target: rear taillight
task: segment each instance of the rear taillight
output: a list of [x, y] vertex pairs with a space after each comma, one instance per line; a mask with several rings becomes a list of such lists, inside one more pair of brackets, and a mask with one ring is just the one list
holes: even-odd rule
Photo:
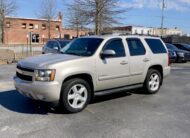
[[171, 63], [170, 60], [170, 56], [168, 52], [168, 65], [169, 67]]

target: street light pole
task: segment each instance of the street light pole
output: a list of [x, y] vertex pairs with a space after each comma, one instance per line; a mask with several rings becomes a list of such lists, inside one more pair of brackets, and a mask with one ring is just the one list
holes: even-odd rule
[[164, 9], [166, 8], [165, 1], [166, 0], [162, 0], [162, 10], [161, 23], [161, 36], [163, 36], [163, 31], [164, 27], [163, 29], [164, 23]]
[[44, 40], [45, 36], [43, 33], [42, 38], [43, 43], [44, 45]]
[[27, 56], [29, 53], [29, 49], [28, 45], [29, 37], [29, 32], [26, 36], [27, 42]]

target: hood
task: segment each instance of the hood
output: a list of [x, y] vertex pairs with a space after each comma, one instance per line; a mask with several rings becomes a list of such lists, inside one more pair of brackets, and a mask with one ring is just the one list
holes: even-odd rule
[[190, 53], [189, 51], [179, 49], [174, 51], [176, 51], [176, 52], [189, 53]]
[[176, 51], [169, 49], [168, 49], [168, 53], [169, 52], [171, 53]]
[[38, 68], [47, 66], [53, 64], [65, 61], [73, 60], [81, 58], [84, 58], [82, 57], [73, 55], [61, 54], [43, 54], [45, 55], [36, 56], [27, 58], [20, 61], [19, 61], [18, 65], [22, 66], [23, 67], [34, 68]]

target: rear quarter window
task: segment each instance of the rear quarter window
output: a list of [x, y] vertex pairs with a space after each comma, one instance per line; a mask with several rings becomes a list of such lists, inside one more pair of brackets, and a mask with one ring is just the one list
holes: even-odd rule
[[162, 42], [160, 41], [162, 40], [156, 39], [145, 39], [145, 40], [153, 53], [156, 54], [168, 53], [167, 52], [167, 51], [164, 46]]

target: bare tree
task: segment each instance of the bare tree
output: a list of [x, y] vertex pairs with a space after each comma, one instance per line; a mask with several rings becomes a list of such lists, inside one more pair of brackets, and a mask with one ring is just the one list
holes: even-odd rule
[[83, 14], [81, 10], [80, 9], [80, 5], [77, 3], [69, 3], [71, 4], [67, 4], [68, 10], [67, 10], [68, 12], [66, 20], [67, 21], [69, 25], [68, 26], [76, 30], [76, 36], [79, 37], [79, 31], [84, 28], [85, 24], [86, 26], [87, 19], [84, 17], [82, 17], [82, 13]]
[[81, 5], [79, 6], [81, 7], [77, 8], [80, 13], [80, 18], [88, 19], [84, 21], [86, 21], [86, 23], [91, 24], [92, 22], [95, 26], [95, 34], [97, 35], [101, 34], [102, 31], [104, 27], [109, 27], [115, 24], [118, 24], [120, 19], [119, 15], [127, 10], [120, 9], [119, 4], [120, 0], [73, 0], [73, 4], [77, 5]]
[[5, 23], [5, 17], [10, 15], [16, 12], [17, 8], [18, 4], [17, 6], [17, 1], [15, 0], [0, 0], [0, 28], [1, 38], [1, 42], [4, 43], [4, 39]]
[[40, 9], [37, 14], [38, 17], [41, 18], [48, 20], [46, 22], [48, 30], [48, 37], [50, 40], [51, 36], [51, 21], [56, 18], [58, 12], [57, 11], [57, 7], [56, 2], [58, 1], [54, 0], [41, 0], [41, 4], [39, 5], [41, 5]]

